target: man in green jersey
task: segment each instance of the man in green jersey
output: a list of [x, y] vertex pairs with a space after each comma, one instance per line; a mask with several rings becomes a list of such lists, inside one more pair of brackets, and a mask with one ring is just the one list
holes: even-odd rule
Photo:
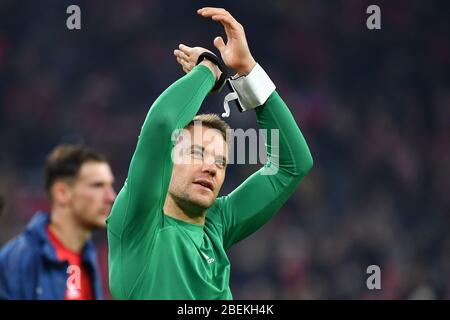
[[[174, 53], [186, 74], [171, 85], [159, 96], [150, 109], [142, 127], [126, 180], [107, 219], [108, 229], [110, 286], [113, 297], [119, 299], [233, 299], [229, 285], [230, 265], [226, 252], [231, 246], [256, 231], [274, 215], [293, 193], [302, 179], [312, 167], [313, 161], [306, 142], [286, 105], [275, 90], [274, 84], [252, 56], [248, 47], [243, 27], [225, 9], [208, 7], [197, 10], [199, 15], [219, 22], [224, 26], [227, 37], [226, 44], [220, 36], [213, 41], [226, 66], [238, 73], [229, 81], [243, 111], [254, 109], [259, 127], [268, 130], [279, 130], [279, 140], [276, 147], [268, 137], [266, 143], [267, 163], [227, 196], [217, 197], [224, 180], [228, 156], [226, 125], [217, 115], [202, 115], [195, 117], [203, 101], [220, 77], [221, 72], [216, 64], [205, 58], [197, 65], [198, 56], [207, 49], [181, 45]], [[184, 128], [176, 137], [173, 132]], [[193, 120], [201, 120], [200, 125]]]

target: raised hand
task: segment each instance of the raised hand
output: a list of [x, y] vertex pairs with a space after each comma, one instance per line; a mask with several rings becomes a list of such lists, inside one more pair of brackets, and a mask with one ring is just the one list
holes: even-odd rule
[[212, 19], [212, 20], [220, 22], [224, 27], [227, 38], [227, 42], [225, 43], [222, 37], [219, 36], [214, 39], [214, 45], [219, 51], [224, 62], [228, 67], [233, 69], [240, 75], [248, 75], [256, 64], [256, 63], [250, 52], [243, 27], [229, 12], [222, 8], [207, 7], [197, 10], [197, 13], [203, 17]]

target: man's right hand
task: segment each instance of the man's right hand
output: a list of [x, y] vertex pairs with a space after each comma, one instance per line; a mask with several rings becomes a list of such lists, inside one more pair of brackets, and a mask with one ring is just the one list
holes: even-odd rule
[[[199, 47], [190, 47], [183, 44], [179, 44], [179, 49], [174, 49], [174, 54], [176, 57], [177, 61], [182, 67], [184, 72], [188, 73], [195, 67], [199, 56], [204, 52], [208, 52], [213, 53], [205, 48]], [[216, 81], [220, 78], [221, 72], [219, 68], [215, 64], [205, 58], [200, 64], [205, 66], [209, 68], [213, 74]]]

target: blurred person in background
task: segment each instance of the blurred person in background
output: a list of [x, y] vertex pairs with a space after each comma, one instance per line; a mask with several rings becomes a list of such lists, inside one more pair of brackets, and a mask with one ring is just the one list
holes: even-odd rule
[[56, 300], [89, 300], [102, 298], [102, 284], [98, 266], [96, 250], [91, 240], [93, 230], [106, 228], [106, 219], [116, 195], [113, 186], [114, 178], [110, 167], [103, 155], [86, 146], [64, 144], [56, 147], [47, 158], [45, 169], [45, 185], [51, 204], [51, 212], [40, 211], [35, 214], [23, 232], [4, 246], [0, 252], [0, 299], [33, 300], [49, 299]]

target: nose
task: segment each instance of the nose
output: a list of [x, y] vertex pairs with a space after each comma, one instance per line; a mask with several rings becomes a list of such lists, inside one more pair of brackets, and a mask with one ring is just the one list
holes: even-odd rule
[[106, 196], [105, 194], [106, 200], [109, 203], [113, 203], [116, 197], [116, 192], [115, 192], [113, 187], [108, 187], [106, 191]]
[[217, 169], [214, 159], [204, 158], [204, 160], [202, 164], [202, 172], [205, 173], [209, 173], [210, 175], [214, 177], [216, 175], [217, 171]]

